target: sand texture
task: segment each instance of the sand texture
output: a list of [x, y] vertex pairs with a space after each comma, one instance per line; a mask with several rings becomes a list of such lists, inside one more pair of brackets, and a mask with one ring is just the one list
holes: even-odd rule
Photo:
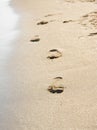
[[14, 44], [14, 50], [11, 55], [10, 62], [8, 62], [8, 75], [10, 75], [10, 92], [10, 96], [6, 98], [7, 102], [4, 119], [1, 124], [0, 128], [3, 128], [0, 130], [97, 130], [97, 5], [95, 0], [80, 0], [80, 3], [76, 0], [23, 0], [12, 0], [11, 5], [19, 16], [18, 26], [19, 32], [18, 38], [12, 41]]

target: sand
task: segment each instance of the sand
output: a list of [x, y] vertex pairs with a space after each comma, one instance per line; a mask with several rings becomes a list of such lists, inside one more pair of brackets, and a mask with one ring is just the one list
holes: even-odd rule
[[[11, 5], [19, 16], [19, 19], [17, 27], [19, 31], [18, 37], [12, 41], [13, 45], [13, 49], [5, 71], [7, 71], [6, 82], [2, 83], [8, 88], [2, 92], [5, 93], [9, 93], [3, 96], [4, 100], [2, 107], [0, 123], [0, 129], [3, 130], [97, 130], [97, 35], [89, 35], [92, 33], [96, 33], [97, 31], [96, 25], [92, 24], [90, 20], [83, 16], [91, 13], [97, 11], [97, 4], [94, 2], [67, 2], [63, 0], [12, 0]], [[59, 87], [61, 85], [65, 90], [61, 93], [52, 93], [48, 91], [48, 87], [52, 85], [52, 84]], [[52, 49], [59, 50], [52, 54]], [[52, 56], [57, 58], [48, 58], [46, 57], [54, 55]], [[58, 79], [58, 85], [55, 84], [57, 79]], [[94, 20], [93, 23], [97, 22], [93, 16]], [[34, 38], [34, 42], [30, 40]], [[38, 38], [39, 40], [35, 39]]]

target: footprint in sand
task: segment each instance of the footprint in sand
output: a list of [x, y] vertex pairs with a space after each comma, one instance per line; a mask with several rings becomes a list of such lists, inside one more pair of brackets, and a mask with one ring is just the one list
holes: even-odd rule
[[[53, 83], [48, 87], [48, 91], [54, 94], [55, 93], [62, 93], [64, 91], [64, 87], [63, 78], [61, 77], [57, 77], [53, 79]], [[66, 87], [65, 86], [65, 88], [66, 88]]]
[[58, 50], [57, 49], [54, 49], [50, 50], [47, 58], [50, 59], [55, 59], [61, 57], [62, 57], [62, 53]]
[[[78, 19], [76, 20], [64, 20], [63, 23], [68, 23], [75, 22], [82, 25], [82, 26], [91, 28], [96, 29], [97, 29], [97, 11], [92, 11], [94, 12], [91, 12], [82, 16]], [[90, 36], [96, 35], [95, 32], [94, 34], [90, 34]], [[91, 1], [92, 1], [93, 0], [91, 0]]]
[[95, 2], [97, 0], [65, 0], [65, 2], [78, 2], [76, 1], [85, 2]]
[[73, 20], [67, 20], [63, 21], [63, 23], [67, 23], [74, 22]]
[[57, 15], [62, 15], [62, 13], [57, 13], [53, 14], [48, 14], [43, 17], [49, 17]]
[[55, 15], [53, 14], [49, 14], [47, 15], [43, 16], [45, 17], [50, 17]]
[[45, 20], [38, 22], [37, 25], [43, 25], [48, 24], [48, 21], [43, 21]]
[[39, 25], [44, 25], [50, 23], [48, 22], [53, 22], [57, 20], [51, 20], [49, 21], [41, 21], [36, 24]]
[[97, 32], [93, 33], [91, 33], [87, 36], [93, 36], [97, 35]]
[[40, 41], [39, 35], [35, 35], [30, 41], [31, 42], [36, 42]]
[[97, 11], [93, 11], [95, 12], [91, 12], [83, 16], [78, 20], [79, 22], [79, 24], [83, 25], [90, 28], [97, 29]]

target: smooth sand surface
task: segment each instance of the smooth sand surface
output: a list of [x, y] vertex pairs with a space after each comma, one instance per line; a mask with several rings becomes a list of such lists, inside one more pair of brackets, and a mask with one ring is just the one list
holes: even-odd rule
[[[21, 31], [18, 32], [18, 37], [11, 41], [12, 50], [10, 56], [9, 60], [3, 62], [4, 68], [1, 72], [1, 86], [0, 107], [0, 130], [97, 130], [97, 35], [91, 36], [87, 36], [91, 33], [97, 32], [97, 28], [92, 25], [90, 26], [81, 24], [81, 17], [92, 12], [97, 11], [97, 4], [92, 2], [65, 2], [65, 0], [14, 0], [11, 2], [11, 6], [14, 7], [15, 12], [19, 15], [19, 19], [17, 29]], [[62, 77], [62, 83], [64, 87], [64, 92], [59, 94], [53, 94], [47, 91], [48, 87], [54, 82], [54, 77]], [[61, 57], [54, 59], [48, 59], [49, 50], [56, 49], [62, 53]], [[35, 36], [40, 38], [40, 41], [34, 42], [30, 42], [31, 39], [35, 38]], [[36, 25], [41, 21], [48, 21], [48, 23], [43, 25]], [[72, 22], [63, 23], [63, 21], [67, 21], [72, 19]]]

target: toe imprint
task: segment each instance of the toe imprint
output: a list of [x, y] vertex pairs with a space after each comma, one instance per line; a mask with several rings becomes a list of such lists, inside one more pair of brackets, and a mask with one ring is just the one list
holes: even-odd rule
[[40, 39], [38, 35], [34, 36], [30, 41], [31, 42], [36, 42], [40, 41]]
[[59, 50], [55, 49], [53, 49], [49, 51], [49, 54], [47, 58], [50, 59], [54, 59], [58, 58], [62, 56], [62, 54]]

